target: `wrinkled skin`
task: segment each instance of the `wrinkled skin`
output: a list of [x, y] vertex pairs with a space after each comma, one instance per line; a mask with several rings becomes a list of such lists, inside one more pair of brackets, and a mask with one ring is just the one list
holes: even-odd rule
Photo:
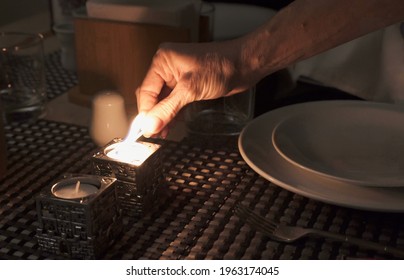
[[222, 53], [221, 50], [228, 50], [228, 47], [223, 45], [237, 44], [231, 41], [223, 43], [187, 44], [179, 43], [168, 43], [162, 44], [153, 59], [150, 69], [137, 93], [137, 100], [139, 112], [147, 112], [148, 117], [152, 117], [155, 121], [152, 127], [149, 127], [149, 132], [155, 133], [161, 131], [175, 116], [184, 106], [194, 101], [212, 99], [233, 94], [241, 91], [253, 85], [255, 81], [245, 79], [241, 79], [240, 60], [238, 56], [237, 47], [233, 48], [235, 52], [228, 52]]

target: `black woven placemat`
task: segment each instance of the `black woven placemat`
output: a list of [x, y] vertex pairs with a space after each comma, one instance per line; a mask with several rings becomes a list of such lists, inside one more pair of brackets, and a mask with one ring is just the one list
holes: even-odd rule
[[[236, 149], [200, 147], [193, 142], [184, 141], [180, 143], [164, 142], [165, 185], [161, 187], [160, 199], [155, 203], [153, 211], [136, 222], [126, 224], [125, 233], [105, 255], [104, 259], [317, 259], [368, 258], [387, 259], [395, 257], [377, 253], [346, 244], [322, 239], [306, 239], [290, 244], [275, 242], [242, 222], [233, 214], [233, 208], [239, 202], [270, 218], [293, 225], [309, 226], [334, 232], [343, 233], [392, 246], [404, 247], [404, 229], [401, 222], [404, 215], [354, 210], [326, 204], [302, 197], [274, 185], [253, 172], [243, 160]], [[8, 147], [8, 173], [0, 182], [0, 259], [57, 259], [62, 257], [41, 253], [35, 239], [37, 220], [34, 199], [43, 187], [47, 187], [64, 173], [91, 173], [90, 158], [97, 149], [91, 141], [86, 128], [62, 123], [41, 120], [33, 124], [13, 125], [6, 126], [6, 135]]]

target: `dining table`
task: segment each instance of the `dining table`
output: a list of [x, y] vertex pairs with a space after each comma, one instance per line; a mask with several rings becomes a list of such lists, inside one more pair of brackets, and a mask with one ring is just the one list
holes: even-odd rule
[[[276, 185], [258, 175], [243, 159], [235, 141], [220, 143], [185, 137], [179, 141], [156, 139], [163, 147], [164, 180], [159, 187], [159, 196], [149, 211], [134, 221], [126, 221], [123, 236], [112, 245], [102, 258], [109, 259], [351, 259], [388, 259], [397, 257], [326, 239], [308, 238], [288, 244], [275, 241], [240, 220], [234, 213], [234, 207], [240, 203], [267, 217], [283, 223], [309, 227], [352, 236], [399, 248], [404, 245], [404, 229], [401, 222], [404, 214], [362, 210], [328, 204], [301, 196]], [[42, 252], [38, 246], [36, 235], [38, 224], [35, 200], [39, 193], [64, 174], [91, 174], [91, 158], [98, 148], [90, 138], [88, 126], [74, 124], [44, 118], [33, 122], [5, 124], [5, 133], [7, 148], [7, 172], [0, 182], [0, 259], [58, 259], [67, 257]], [[58, 62], [59, 51], [46, 55], [48, 94], [49, 99], [55, 98], [77, 84], [77, 78], [74, 73], [64, 70]]]
[[[112, 260], [296, 260], [397, 259], [397, 256], [362, 248], [355, 245], [323, 238], [306, 238], [290, 243], [276, 241], [242, 221], [234, 212], [236, 205], [241, 204], [266, 217], [285, 224], [309, 227], [350, 236], [398, 248], [404, 248], [404, 213], [366, 210], [336, 205], [309, 198], [288, 190], [264, 178], [252, 169], [241, 156], [236, 139], [204, 139], [185, 136], [184, 137], [161, 139], [148, 139], [162, 145], [163, 180], [158, 188], [158, 197], [148, 211], [133, 219], [124, 219], [123, 232], [99, 259]], [[45, 55], [47, 92], [51, 112], [45, 117], [32, 122], [12, 122], [4, 125], [7, 153], [7, 171], [0, 181], [0, 259], [16, 260], [69, 259], [69, 256], [48, 253], [41, 250], [36, 237], [39, 226], [36, 200], [41, 191], [49, 187], [64, 174], [92, 174], [92, 157], [99, 148], [90, 137], [88, 122], [91, 114], [89, 110], [77, 107], [77, 115], [74, 110], [67, 113], [76, 117], [83, 115], [79, 122], [73, 123], [66, 116], [54, 117], [60, 106], [77, 106], [70, 103], [65, 94], [78, 84], [77, 74], [62, 68], [60, 61], [60, 52], [57, 48]]]

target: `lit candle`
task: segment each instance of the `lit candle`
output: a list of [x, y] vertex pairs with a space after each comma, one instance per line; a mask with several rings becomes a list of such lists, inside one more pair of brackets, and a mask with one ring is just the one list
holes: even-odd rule
[[140, 166], [156, 149], [144, 143], [137, 142], [138, 138], [143, 134], [142, 127], [147, 126], [148, 124], [147, 119], [144, 114], [138, 114], [132, 122], [131, 126], [125, 139], [121, 142], [116, 143], [109, 146], [105, 148], [104, 153], [107, 157], [120, 162], [127, 163], [133, 165]]
[[52, 188], [53, 195], [59, 198], [68, 199], [74, 199], [83, 198], [89, 196], [98, 192], [99, 188], [96, 183], [90, 182], [86, 182], [82, 183], [80, 180], [74, 179], [69, 179], [56, 184]]
[[122, 141], [124, 142], [119, 142], [111, 145], [105, 148], [104, 152], [106, 156], [117, 161], [118, 161], [138, 166], [142, 164], [155, 150], [150, 146], [137, 142], [128, 143], [127, 141]]

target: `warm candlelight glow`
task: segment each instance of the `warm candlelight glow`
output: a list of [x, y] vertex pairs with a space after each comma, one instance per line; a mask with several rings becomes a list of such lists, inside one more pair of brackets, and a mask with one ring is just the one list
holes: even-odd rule
[[124, 138], [124, 142], [133, 143], [137, 141], [139, 137], [143, 134], [142, 127], [144, 126], [145, 120], [145, 115], [143, 114], [138, 114], [140, 115], [136, 116], [132, 122], [127, 135], [125, 139]]
[[153, 118], [147, 117], [145, 113], [141, 113], [136, 116], [132, 122], [127, 135], [125, 139], [125, 141], [134, 142], [141, 136], [145, 133], [147, 133], [155, 130], [155, 126], [156, 126], [155, 122]]
[[121, 142], [113, 144], [109, 146], [105, 149], [105, 154], [110, 158], [118, 161], [127, 163], [132, 164], [138, 166], [142, 164], [154, 151], [155, 149], [144, 144], [136, 142], [129, 143], [126, 141]]
[[136, 142], [143, 133], [142, 128], [148, 125], [148, 121], [144, 114], [138, 114], [132, 122], [128, 133], [125, 139], [121, 142], [113, 144], [107, 147], [104, 151], [105, 155], [114, 160], [138, 166], [142, 164], [156, 149], [146, 143], [142, 143]]

